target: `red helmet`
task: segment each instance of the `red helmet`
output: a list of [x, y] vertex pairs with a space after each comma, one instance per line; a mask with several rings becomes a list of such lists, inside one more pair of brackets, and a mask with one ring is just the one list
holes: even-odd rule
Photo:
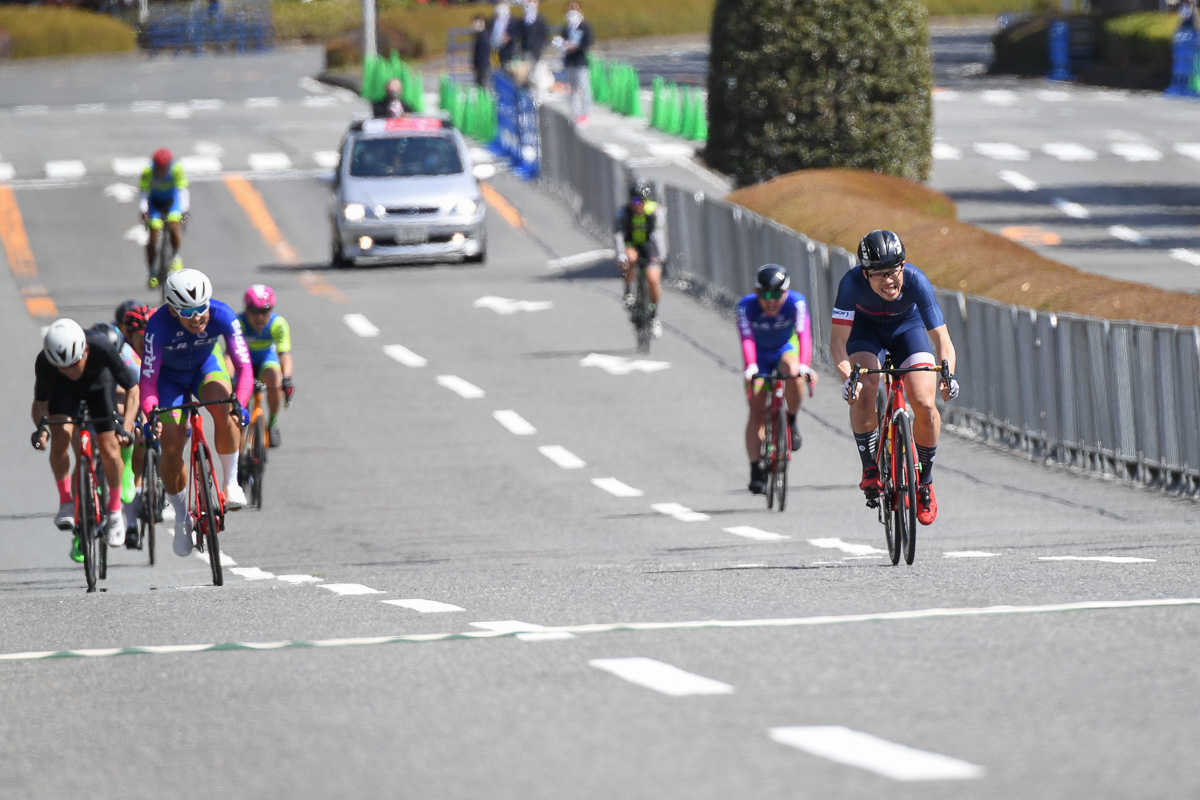
[[117, 309], [115, 315], [115, 323], [130, 332], [144, 332], [151, 312], [147, 304], [131, 299], [121, 304]]
[[164, 147], [155, 151], [152, 157], [153, 166], [159, 169], [164, 169], [169, 166], [173, 159], [171, 151]]
[[244, 304], [247, 309], [268, 310], [272, 308], [275, 304], [275, 295], [273, 291], [270, 287], [263, 284], [254, 284], [247, 289], [244, 295]]

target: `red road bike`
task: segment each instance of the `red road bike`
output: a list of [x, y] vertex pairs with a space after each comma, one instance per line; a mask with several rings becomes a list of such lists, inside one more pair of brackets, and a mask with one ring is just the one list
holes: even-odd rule
[[[760, 467], [765, 470], [767, 477], [766, 497], [768, 510], [773, 508], [777, 498], [780, 513], [785, 509], [787, 489], [787, 472], [792, 457], [791, 440], [784, 389], [787, 378], [781, 374], [777, 366], [769, 373], [760, 373], [755, 380], [763, 380], [768, 390], [766, 394], [767, 412], [765, 422], [765, 429], [760, 451]], [[813, 394], [812, 378], [805, 374], [809, 397]], [[752, 400], [753, 386], [747, 390], [748, 400]]]

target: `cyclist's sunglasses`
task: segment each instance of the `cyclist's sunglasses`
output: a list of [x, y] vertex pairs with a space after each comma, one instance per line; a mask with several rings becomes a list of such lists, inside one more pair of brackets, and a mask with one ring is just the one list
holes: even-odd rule
[[203, 305], [179, 309], [176, 310], [180, 317], [190, 319], [207, 313], [209, 309], [209, 303], [205, 302]]
[[760, 290], [758, 294], [762, 298], [766, 300], [777, 300], [782, 298], [785, 294], [785, 290]]

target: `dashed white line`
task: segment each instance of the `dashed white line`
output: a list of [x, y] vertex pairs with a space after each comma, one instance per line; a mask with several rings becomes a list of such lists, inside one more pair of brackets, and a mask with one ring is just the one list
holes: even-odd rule
[[191, 117], [194, 110], [190, 105], [182, 104], [172, 104], [167, 107], [166, 114], [169, 119], [186, 119]]
[[596, 478], [591, 481], [597, 487], [617, 497], [640, 497], [644, 495], [643, 491], [630, 486], [612, 476], [607, 478]]
[[493, 412], [493, 416], [498, 422], [515, 435], [531, 435], [536, 433], [536, 428], [513, 410], [498, 410]]
[[1024, 192], [1029, 192], [1037, 190], [1038, 185], [1035, 181], [1021, 174], [1011, 170], [1003, 170], [998, 173], [1000, 178], [1011, 185], [1019, 191]]
[[493, 296], [486, 296], [476, 300], [473, 305], [476, 308], [486, 308], [492, 310], [501, 315], [511, 315], [521, 311], [528, 312], [547, 310], [553, 307], [553, 303], [549, 301], [525, 301]]
[[1096, 160], [1097, 154], [1093, 150], [1077, 143], [1058, 142], [1045, 144], [1042, 148], [1045, 153], [1063, 161], [1078, 162]]
[[607, 249], [586, 252], [552, 260], [547, 262], [547, 269], [555, 271], [568, 269], [585, 264], [589, 264], [606, 259], [615, 258], [615, 250]]
[[569, 639], [574, 638], [574, 634], [566, 631], [546, 630], [545, 626], [513, 620], [503, 620], [501, 621], [477, 622], [470, 623], [472, 626], [497, 633], [515, 633], [518, 640], [531, 642]]
[[1155, 559], [1135, 557], [1095, 556], [1045, 556], [1038, 559], [1042, 561], [1088, 561], [1119, 564], [1144, 563], [1154, 563]]
[[672, 696], [731, 694], [735, 688], [727, 683], [690, 673], [667, 663], [644, 657], [589, 659], [589, 665], [607, 672], [631, 683]]
[[183, 156], [178, 160], [188, 175], [216, 174], [222, 172], [222, 166], [220, 160], [212, 154], [202, 154], [200, 155]]
[[848, 543], [843, 541], [839, 538], [818, 538], [808, 540], [809, 544], [821, 548], [838, 550], [856, 556], [869, 556], [882, 555], [887, 552], [869, 545]]
[[463, 608], [450, 604], [436, 601], [421, 599], [403, 599], [399, 600], [390, 600], [380, 601], [386, 604], [407, 608], [422, 613], [445, 613], [463, 611]]
[[104, 193], [106, 197], [110, 197], [120, 203], [129, 203], [138, 197], [139, 192], [137, 188], [128, 184], [118, 183], [114, 183], [105, 187]]
[[1173, 146], [1173, 150], [1180, 155], [1200, 161], [1200, 143], [1178, 143]]
[[247, 580], [264, 580], [273, 579], [276, 577], [273, 573], [265, 571], [257, 567], [236, 567], [231, 569], [231, 572]]
[[982, 99], [989, 104], [1007, 107], [1015, 104], [1018, 98], [1015, 92], [1008, 90], [990, 90], [982, 92]]
[[1065, 102], [1069, 100], [1071, 96], [1069, 92], [1058, 90], [1039, 90], [1037, 94], [1038, 99], [1047, 102]]
[[684, 522], [696, 522], [707, 521], [711, 517], [703, 513], [694, 511], [677, 503], [659, 503], [652, 504], [651, 508], [658, 512]]
[[356, 595], [379, 594], [384, 592], [359, 584], [326, 584], [322, 583], [320, 587], [340, 595]]
[[280, 105], [280, 99], [277, 97], [258, 97], [256, 98], [247, 98], [244, 104], [246, 108], [257, 108], [276, 107]]
[[982, 558], [999, 556], [1000, 554], [981, 551], [952, 551], [943, 553], [944, 558]]
[[377, 337], [381, 331], [362, 314], [353, 313], [344, 315], [343, 318], [346, 325], [356, 334], [363, 338]]
[[107, 107], [105, 103], [89, 103], [87, 104], [77, 104], [74, 108], [75, 112], [80, 113], [98, 113], [106, 111]]
[[996, 142], [975, 143], [972, 148], [981, 155], [995, 160], [1008, 161], [1027, 161], [1030, 157], [1029, 151], [1010, 143]]
[[1149, 240], [1141, 233], [1131, 228], [1121, 225], [1115, 225], [1108, 228], [1108, 233], [1115, 238], [1129, 243], [1143, 245], [1148, 244]]
[[425, 366], [428, 362], [425, 358], [398, 344], [387, 345], [383, 349], [385, 354], [400, 363], [411, 368], [417, 368]]
[[906, 782], [940, 780], [973, 779], [982, 777], [985, 771], [983, 767], [969, 762], [895, 743], [841, 726], [798, 726], [770, 728], [769, 737], [775, 741], [835, 762], [868, 770], [892, 779]]
[[1169, 251], [1172, 257], [1194, 266], [1200, 266], [1200, 253], [1184, 248], [1176, 248]]
[[960, 160], [962, 157], [962, 151], [958, 148], [942, 142], [935, 142], [933, 145], [932, 154], [935, 160]]
[[[220, 563], [222, 567], [233, 567], [237, 566], [237, 562], [229, 556], [223, 551], [220, 554]], [[198, 558], [206, 563], [210, 563], [210, 554], [207, 552], [201, 552], [197, 550], [192, 553]]]
[[192, 99], [189, 104], [195, 110], [215, 110], [220, 108], [224, 105], [223, 101], [216, 99]]
[[1090, 218], [1090, 213], [1087, 208], [1077, 203], [1068, 200], [1064, 198], [1055, 198], [1050, 202], [1060, 211], [1071, 218], [1078, 219], [1085, 219]]
[[302, 101], [302, 105], [306, 107], [326, 107], [336, 105], [337, 99], [331, 96], [307, 96]]
[[118, 157], [112, 159], [112, 170], [116, 175], [124, 177], [140, 176], [145, 168], [150, 162], [148, 158], [142, 157]]
[[454, 392], [465, 399], [478, 399], [485, 396], [485, 392], [480, 388], [459, 377], [450, 375], [442, 375], [436, 377], [436, 382], [440, 385]]
[[19, 105], [14, 108], [14, 114], [27, 115], [45, 114], [49, 112], [49, 107], [46, 105], [40, 105], [31, 104], [27, 105]]
[[563, 469], [579, 469], [585, 467], [586, 463], [580, 458], [564, 448], [557, 445], [550, 445], [538, 447], [539, 452]]
[[1115, 154], [1131, 162], [1157, 161], [1162, 159], [1162, 153], [1153, 147], [1141, 143], [1129, 142], [1120, 142], [1111, 144], [1109, 149]]
[[270, 153], [251, 153], [248, 157], [249, 166], [252, 171], [278, 171], [290, 169], [292, 165], [290, 159], [286, 154], [278, 152], [272, 152]]
[[789, 539], [791, 537], [784, 535], [770, 532], [749, 526], [737, 526], [735, 527], [723, 528], [726, 532], [747, 538], [762, 541], [777, 541]]
[[318, 151], [313, 154], [314, 160], [321, 168], [332, 169], [338, 165], [340, 157], [338, 151]]
[[15, 171], [13, 165], [7, 162], [0, 163], [0, 181], [11, 181], [15, 175]]
[[313, 575], [301, 574], [277, 575], [277, 580], [289, 583], [299, 584], [306, 583], [319, 583], [324, 580]]
[[145, 100], [135, 101], [131, 104], [131, 110], [136, 113], [160, 112], [164, 110], [166, 106], [165, 102], [161, 101]]
[[79, 160], [58, 160], [46, 162], [44, 167], [46, 177], [50, 179], [75, 179], [84, 177], [86, 174], [86, 168], [83, 162]]

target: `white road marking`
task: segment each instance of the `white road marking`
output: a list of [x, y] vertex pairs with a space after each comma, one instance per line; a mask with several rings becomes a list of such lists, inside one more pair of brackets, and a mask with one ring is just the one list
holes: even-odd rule
[[436, 378], [436, 382], [440, 385], [456, 393], [466, 399], [478, 399], [485, 396], [485, 392], [480, 388], [457, 376], [442, 375]]
[[0, 163], [0, 181], [11, 181], [15, 175], [15, 171], [13, 165], [7, 162]]
[[222, 165], [217, 157], [210, 155], [191, 155], [180, 157], [179, 162], [183, 167], [186, 174], [191, 175], [216, 174], [222, 172]]
[[148, 242], [149, 234], [146, 225], [138, 224], [127, 229], [123, 236], [124, 240], [132, 241], [143, 247]]
[[1173, 150], [1180, 155], [1200, 161], [1200, 143], [1178, 143], [1173, 146]]
[[[220, 554], [220, 563], [222, 567], [234, 567], [238, 563], [234, 560], [223, 551]], [[201, 552], [197, 550], [192, 552], [195, 556], [206, 563], [210, 563], [210, 554], [207, 552]]]
[[493, 417], [508, 430], [515, 435], [531, 435], [536, 433], [536, 428], [513, 410], [498, 410], [493, 412]]
[[591, 481], [597, 487], [617, 497], [640, 497], [644, 495], [643, 491], [627, 485], [614, 477], [607, 478], [596, 478]]
[[608, 259], [613, 259], [616, 255], [615, 251], [611, 249], [590, 251], [552, 260], [547, 262], [547, 270], [558, 271], [568, 269], [585, 264], [589, 264]]
[[115, 174], [123, 177], [140, 176], [145, 168], [150, 164], [150, 160], [145, 157], [119, 157], [112, 159], [112, 169]]
[[280, 105], [280, 99], [277, 97], [258, 97], [256, 98], [247, 98], [244, 104], [246, 108], [259, 108], [276, 107]]
[[214, 157], [219, 157], [224, 154], [224, 150], [223, 146], [217, 143], [205, 141], [200, 141], [195, 143], [193, 149], [197, 154]]
[[104, 103], [88, 103], [86, 104], [77, 104], [74, 108], [75, 112], [80, 113], [99, 113], [107, 110], [107, 105]]
[[672, 696], [731, 694], [735, 688], [723, 682], [693, 674], [667, 663], [644, 657], [589, 659], [589, 665], [605, 671], [631, 683]]
[[515, 638], [521, 641], [530, 642], [551, 641], [573, 639], [575, 635], [569, 632], [553, 631], [531, 631], [525, 632], [517, 633]]
[[190, 105], [180, 104], [172, 104], [167, 107], [166, 115], [169, 119], [185, 119], [191, 117], [194, 110]]
[[998, 556], [1000, 554], [981, 551], [950, 551], [943, 554], [944, 558], [981, 558]]
[[695, 147], [683, 143], [665, 142], [651, 142], [647, 144], [647, 150], [653, 155], [662, 158], [689, 158], [695, 155]]
[[501, 315], [511, 315], [521, 311], [528, 312], [547, 310], [553, 307], [553, 303], [549, 301], [524, 301], [492, 296], [485, 296], [474, 301], [473, 307], [490, 309]]
[[14, 113], [22, 115], [30, 115], [45, 114], [49, 112], [49, 107], [45, 105], [27, 104], [29, 105], [19, 105], [14, 108]]
[[1146, 144], [1131, 142], [1118, 142], [1110, 145], [1109, 149], [1115, 154], [1131, 162], [1157, 161], [1162, 159], [1162, 153], [1156, 149]]
[[566, 631], [546, 630], [545, 626], [513, 620], [505, 620], [503, 621], [479, 622], [470, 623], [473, 626], [496, 633], [515, 633], [518, 640], [531, 642], [570, 639], [574, 638], [574, 634]]
[[379, 335], [380, 330], [363, 315], [357, 313], [345, 314], [343, 318], [346, 325], [356, 334], [363, 338], [375, 337]]
[[962, 157], [962, 151], [958, 148], [943, 142], [935, 142], [933, 145], [932, 154], [935, 160], [960, 160]]
[[785, 535], [764, 531], [760, 529], [748, 526], [737, 526], [735, 527], [724, 528], [725, 531], [736, 535], [751, 539], [763, 541], [777, 541], [789, 539], [791, 538]]
[[1142, 245], [1148, 244], [1149, 240], [1139, 232], [1126, 226], [1120, 225], [1115, 225], [1108, 228], [1108, 233], [1115, 238], [1130, 243]]
[[400, 600], [389, 600], [381, 601], [385, 604], [393, 605], [406, 608], [423, 613], [442, 613], [463, 611], [463, 608], [450, 604], [436, 601], [421, 599], [402, 599]]
[[131, 110], [136, 113], [159, 112], [165, 109], [166, 104], [162, 101], [148, 100], [143, 100], [139, 101], [134, 101], [131, 105]]
[[1046, 561], [1089, 561], [1119, 564], [1142, 563], [1154, 563], [1155, 559], [1135, 557], [1095, 556], [1094, 557], [1074, 556], [1048, 556], [1046, 557], [1040, 557], [1039, 560]]
[[400, 363], [411, 368], [418, 368], [427, 365], [427, 360], [403, 346], [398, 344], [384, 346], [383, 350], [386, 355]]
[[1073, 162], [1091, 161], [1097, 158], [1096, 152], [1080, 144], [1067, 142], [1057, 142], [1043, 145], [1042, 150], [1049, 155], [1064, 161]]
[[277, 580], [289, 583], [299, 584], [306, 583], [320, 583], [324, 579], [311, 575], [301, 574], [277, 575]]
[[1169, 251], [1172, 257], [1185, 262], [1194, 266], [1200, 266], [1200, 253], [1184, 248], [1176, 248]]
[[1018, 98], [1015, 92], [1008, 90], [990, 90], [982, 92], [982, 99], [989, 104], [1007, 107], [1015, 104]]
[[703, 513], [694, 511], [677, 503], [658, 503], [651, 506], [652, 509], [681, 521], [688, 522], [694, 522], [707, 521], [711, 517]]
[[1037, 94], [1038, 99], [1047, 102], [1065, 102], [1070, 100], [1071, 96], [1069, 92], [1058, 90], [1039, 90]]
[[1071, 218], [1078, 219], [1086, 219], [1090, 217], [1090, 213], [1087, 208], [1077, 203], [1069, 201], [1064, 198], [1055, 198], [1050, 202], [1060, 211]]
[[900, 781], [959, 780], [981, 778], [985, 768], [966, 761], [898, 744], [841, 726], [772, 727], [768, 735], [775, 741], [835, 762], [864, 769]]
[[86, 168], [83, 162], [79, 160], [58, 160], [45, 162], [44, 168], [46, 177], [50, 179], [72, 179], [83, 178], [86, 174]]
[[670, 362], [643, 360], [634, 360], [620, 356], [592, 353], [581, 360], [580, 365], [586, 367], [591, 366], [598, 367], [613, 375], [627, 375], [635, 371], [646, 373], [661, 371], [670, 368]]
[[192, 99], [189, 104], [195, 110], [215, 110], [224, 106], [224, 101], [217, 99]]
[[972, 148], [981, 155], [995, 160], [1006, 161], [1028, 161], [1031, 154], [1025, 149], [1010, 143], [998, 142], [975, 143]]
[[328, 169], [333, 169], [337, 167], [340, 157], [338, 151], [318, 151], [313, 154], [314, 160], [320, 167]]
[[607, 154], [618, 160], [623, 160], [628, 157], [629, 151], [622, 146], [610, 143], [607, 143], [602, 146], [602, 150]]
[[269, 153], [251, 153], [248, 157], [249, 166], [252, 171], [278, 171], [290, 169], [292, 165], [290, 159], [286, 154], [278, 152], [271, 152]]
[[355, 595], [378, 594], [384, 592], [359, 584], [320, 584], [321, 588], [326, 589], [339, 595]]
[[539, 452], [563, 469], [579, 469], [585, 467], [586, 463], [581, 459], [569, 451], [562, 447], [557, 445], [543, 446], [538, 448]]
[[848, 543], [843, 541], [839, 538], [819, 538], [817, 539], [809, 539], [808, 543], [819, 548], [834, 549], [856, 556], [868, 556], [883, 555], [887, 552], [869, 545]]
[[1013, 186], [1019, 191], [1024, 192], [1030, 192], [1038, 189], [1038, 184], [1031, 179], [1021, 174], [1011, 170], [1002, 170], [998, 174], [1001, 179]]
[[302, 105], [306, 107], [326, 107], [338, 104], [336, 98], [329, 96], [308, 96], [303, 99]]
[[107, 185], [104, 191], [105, 196], [110, 197], [120, 203], [129, 203], [138, 197], [139, 191], [137, 188], [128, 184], [118, 183]]
[[270, 572], [264, 571], [257, 567], [234, 567], [231, 572], [247, 580], [262, 580], [273, 579], [277, 576]]

